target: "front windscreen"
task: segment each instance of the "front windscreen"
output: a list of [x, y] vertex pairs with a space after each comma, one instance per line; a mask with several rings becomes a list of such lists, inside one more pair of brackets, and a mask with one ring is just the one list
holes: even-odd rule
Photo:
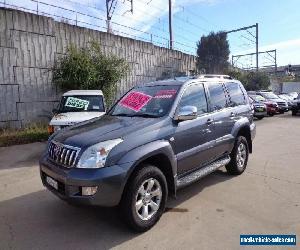
[[175, 85], [157, 85], [155, 86], [144, 86], [135, 88], [130, 91], [122, 98], [115, 105], [110, 112], [110, 115], [117, 116], [127, 116], [131, 117], [135, 116], [150, 117], [162, 117], [168, 113], [173, 103], [179, 89], [179, 86]]
[[278, 99], [278, 96], [271, 92], [264, 92], [263, 95], [265, 98], [270, 99]]
[[257, 95], [250, 95], [251, 98], [257, 102], [260, 102], [265, 101], [265, 98], [261, 96]]
[[59, 111], [60, 113], [69, 112], [85, 112], [83, 111], [92, 112], [103, 112], [105, 111], [104, 107], [103, 98], [102, 96], [95, 95], [97, 96], [89, 95], [75, 95], [73, 96], [63, 96], [60, 104]]

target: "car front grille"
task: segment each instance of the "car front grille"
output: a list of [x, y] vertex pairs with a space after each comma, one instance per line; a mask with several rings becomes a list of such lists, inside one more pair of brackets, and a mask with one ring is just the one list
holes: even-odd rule
[[48, 158], [52, 161], [58, 164], [68, 168], [71, 168], [75, 166], [76, 161], [80, 148], [74, 147], [67, 145], [62, 144], [55, 141], [50, 141], [48, 147]]

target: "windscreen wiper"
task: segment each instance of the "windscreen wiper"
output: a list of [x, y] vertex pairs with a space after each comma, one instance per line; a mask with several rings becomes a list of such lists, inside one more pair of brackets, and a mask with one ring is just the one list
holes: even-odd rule
[[121, 113], [119, 114], [114, 114], [111, 116], [116, 116], [131, 117], [138, 117], [153, 118], [158, 118], [159, 116], [152, 114], [143, 113], [137, 114], [129, 114]]
[[140, 117], [151, 118], [158, 118], [159, 116], [158, 115], [145, 113], [140, 113], [142, 114], [135, 114], [134, 116]]

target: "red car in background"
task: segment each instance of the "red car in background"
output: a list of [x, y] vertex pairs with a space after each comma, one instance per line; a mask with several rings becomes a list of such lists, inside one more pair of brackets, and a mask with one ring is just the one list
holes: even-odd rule
[[255, 102], [257, 102], [265, 104], [267, 108], [267, 113], [269, 116], [273, 116], [274, 114], [279, 113], [279, 108], [277, 103], [275, 102], [266, 100], [265, 98], [259, 95], [249, 94], [248, 94], [251, 99]]

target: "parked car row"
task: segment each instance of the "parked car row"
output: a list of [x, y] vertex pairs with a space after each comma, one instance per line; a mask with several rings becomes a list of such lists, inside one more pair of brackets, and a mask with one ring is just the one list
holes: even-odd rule
[[[296, 96], [294, 92], [290, 93], [282, 93], [277, 95], [271, 91], [263, 90], [257, 91], [247, 91], [248, 95], [253, 106], [254, 114], [255, 118], [261, 119], [267, 115], [272, 116], [276, 114], [282, 114], [288, 111], [292, 110], [292, 115], [296, 115], [296, 114], [300, 108], [300, 99], [297, 99], [298, 95]], [[299, 108], [297, 104], [297, 100], [299, 100]]]

